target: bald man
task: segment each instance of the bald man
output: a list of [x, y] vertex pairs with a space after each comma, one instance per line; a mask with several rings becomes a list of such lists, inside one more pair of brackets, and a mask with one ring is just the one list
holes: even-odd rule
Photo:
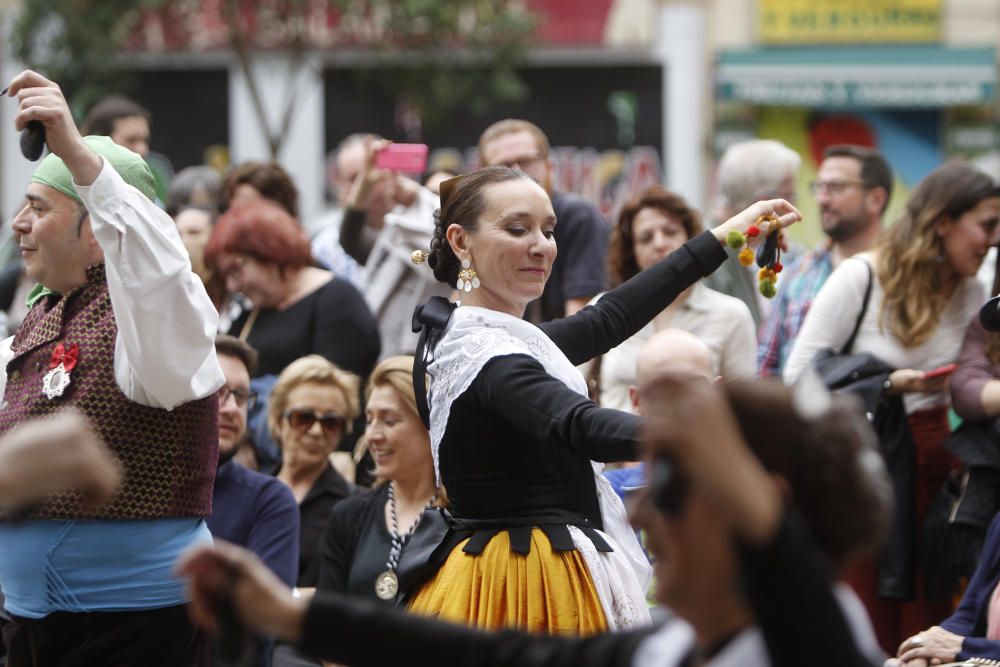
[[[714, 381], [718, 378], [712, 374], [712, 354], [710, 348], [695, 335], [680, 329], [665, 329], [655, 334], [642, 346], [636, 360], [636, 383], [629, 387], [629, 396], [633, 411], [640, 415], [644, 414], [639, 397], [639, 388], [666, 375], [703, 378], [707, 381]], [[622, 468], [606, 471], [604, 474], [617, 494], [624, 499], [626, 492], [646, 485], [645, 468], [641, 463], [625, 463]]]
[[712, 382], [717, 379], [712, 373], [712, 354], [710, 348], [695, 335], [680, 329], [667, 329], [656, 333], [643, 345], [636, 359], [636, 384], [629, 386], [629, 397], [635, 414], [642, 414], [638, 388], [666, 375], [680, 375], [694, 377], [702, 377]]

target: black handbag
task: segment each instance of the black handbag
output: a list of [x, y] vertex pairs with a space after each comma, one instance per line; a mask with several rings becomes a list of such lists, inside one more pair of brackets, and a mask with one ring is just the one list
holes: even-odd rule
[[445, 508], [425, 508], [415, 531], [406, 542], [401, 552], [396, 574], [399, 581], [399, 592], [397, 596], [397, 604], [404, 605], [410, 596], [417, 592], [422, 584], [432, 577], [441, 566], [451, 551], [448, 538], [452, 527], [449, 514]]
[[917, 536], [915, 494], [916, 454], [901, 396], [885, 396], [885, 381], [895, 369], [874, 355], [851, 352], [868, 308], [874, 280], [871, 266], [866, 262], [868, 281], [861, 309], [849, 338], [840, 350], [827, 349], [818, 352], [811, 363], [826, 386], [832, 391], [857, 396], [878, 437], [880, 452], [892, 483], [894, 494], [893, 517], [888, 541], [879, 555], [877, 592], [881, 597], [906, 600], [914, 598], [917, 555]]
[[[873, 286], [873, 277], [870, 265], [864, 262], [868, 272], [868, 281], [861, 309], [850, 336], [840, 350], [828, 349], [822, 350], [813, 358], [812, 364], [826, 386], [834, 392], [846, 389], [862, 380], [882, 373], [885, 366], [883, 362], [872, 355], [864, 353], [855, 355], [851, 353], [862, 322], [867, 311]], [[869, 401], [865, 400], [866, 410], [869, 406]]]

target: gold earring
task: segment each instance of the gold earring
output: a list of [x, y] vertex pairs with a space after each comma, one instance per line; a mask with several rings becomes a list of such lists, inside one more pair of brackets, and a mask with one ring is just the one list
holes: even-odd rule
[[480, 287], [480, 283], [476, 271], [471, 267], [471, 263], [469, 259], [463, 259], [461, 262], [462, 269], [458, 272], [458, 278], [456, 284], [456, 288], [460, 291], [471, 292], [472, 289]]

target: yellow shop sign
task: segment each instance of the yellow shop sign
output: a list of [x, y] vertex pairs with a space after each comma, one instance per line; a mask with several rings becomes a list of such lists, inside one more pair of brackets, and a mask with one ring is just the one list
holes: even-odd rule
[[941, 37], [941, 0], [758, 0], [759, 14], [759, 38], [761, 43], [772, 44], [835, 43], [895, 43], [936, 42]]

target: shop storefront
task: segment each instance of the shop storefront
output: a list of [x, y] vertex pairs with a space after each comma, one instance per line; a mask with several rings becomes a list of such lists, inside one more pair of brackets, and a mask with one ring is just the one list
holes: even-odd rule
[[839, 142], [874, 146], [887, 155], [897, 175], [897, 186], [890, 215], [900, 206], [909, 188], [949, 156], [964, 156], [998, 176], [995, 92], [998, 71], [994, 47], [941, 45], [938, 0], [875, 0], [866, 3], [813, 1], [807, 3], [760, 0], [759, 48], [725, 51], [717, 55], [715, 71], [715, 116], [714, 151], [718, 156], [731, 142], [754, 136], [777, 139], [798, 151], [804, 160], [798, 190], [804, 211], [815, 211], [805, 184], [813, 177], [825, 147]]

